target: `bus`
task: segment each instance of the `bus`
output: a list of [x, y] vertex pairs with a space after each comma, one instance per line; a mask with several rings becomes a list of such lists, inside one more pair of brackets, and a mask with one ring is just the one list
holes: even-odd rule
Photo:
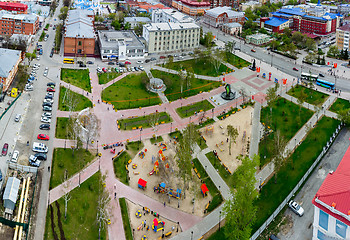
[[64, 58], [63, 63], [72, 64], [74, 64], [74, 59], [70, 58]]
[[331, 82], [326, 81], [321, 79], [317, 79], [316, 82], [316, 84], [323, 87], [328, 88], [332, 90], [334, 89], [335, 84]]
[[303, 80], [316, 81], [318, 79], [318, 75], [314, 74], [313, 74], [302, 72], [301, 76], [301, 80]]

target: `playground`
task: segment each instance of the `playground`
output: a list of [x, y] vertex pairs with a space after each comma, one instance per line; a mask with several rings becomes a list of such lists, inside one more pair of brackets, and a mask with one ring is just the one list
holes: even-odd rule
[[[234, 113], [222, 120], [216, 122], [201, 129], [200, 130], [209, 148], [214, 151], [215, 150], [218, 159], [228, 172], [232, 174], [236, 170], [240, 163], [235, 158], [241, 154], [246, 155], [249, 149], [248, 149], [251, 136], [251, 116], [253, 111], [252, 107], [248, 106], [246, 108]], [[237, 129], [239, 134], [236, 139], [236, 143], [232, 142], [231, 149], [231, 155], [229, 155], [229, 137], [227, 133], [227, 125], [231, 125]]]
[[134, 239], [143, 239], [146, 235], [146, 239], [150, 240], [155, 239], [160, 239], [163, 235], [168, 237], [172, 237], [177, 234], [181, 232], [181, 228], [176, 223], [169, 220], [164, 216], [159, 215], [159, 214], [151, 209], [135, 204], [128, 200], [126, 200], [130, 222], [131, 229], [134, 229]]
[[[162, 203], [167, 207], [179, 208], [182, 211], [193, 214], [200, 216], [204, 216], [204, 211], [209, 202], [213, 199], [207, 191], [204, 195], [201, 189], [201, 183], [195, 172], [192, 170], [193, 177], [189, 184], [189, 188], [184, 191], [182, 180], [178, 176], [178, 170], [175, 158], [175, 148], [177, 143], [174, 139], [170, 139], [170, 135], [162, 135], [164, 141], [152, 145], [149, 140], [144, 140], [144, 147], [132, 160], [128, 165], [130, 181], [129, 185], [133, 188], [143, 192], [146, 195]], [[192, 201], [195, 194], [195, 202], [193, 207]]]

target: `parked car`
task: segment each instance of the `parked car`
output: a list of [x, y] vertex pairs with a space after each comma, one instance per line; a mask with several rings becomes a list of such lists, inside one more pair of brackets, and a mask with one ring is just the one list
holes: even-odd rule
[[158, 58], [163, 59], [167, 58], [165, 57], [167, 56], [161, 56]]
[[53, 88], [57, 85], [53, 82], [49, 82], [48, 84], [47, 82], [47, 86]]
[[15, 122], [19, 122], [21, 118], [21, 114], [17, 114], [14, 120]]
[[47, 91], [46, 96], [51, 96], [52, 99], [54, 95], [54, 93], [50, 92], [49, 92], [48, 93]]
[[300, 71], [295, 67], [292, 69], [295, 71]]
[[37, 139], [40, 140], [47, 140], [48, 141], [49, 140], [49, 136], [45, 134], [38, 134]]
[[44, 77], [45, 75], [45, 78], [48, 74], [48, 70], [45, 70], [43, 74]]
[[86, 64], [82, 63], [81, 64], [80, 62], [79, 67], [86, 67]]
[[289, 205], [289, 206], [293, 212], [294, 212], [301, 217], [302, 215], [303, 217], [304, 211], [304, 210], [298, 203], [293, 200], [291, 200], [288, 205]]
[[115, 65], [115, 63], [113, 62], [108, 62], [108, 65]]
[[46, 112], [45, 111], [42, 115], [42, 117], [46, 117], [51, 118], [52, 117], [52, 113]]
[[40, 130], [50, 130], [50, 124], [41, 124], [39, 127]]
[[278, 238], [273, 234], [271, 234], [269, 238], [269, 240], [279, 240], [279, 238]]
[[33, 86], [29, 84], [26, 84], [25, 87], [25, 91], [33, 91]]
[[107, 71], [107, 69], [106, 68], [102, 68], [102, 70], [105, 74]]
[[43, 111], [46, 111], [51, 112], [52, 111], [52, 107], [46, 106], [44, 106], [43, 109]]
[[251, 49], [251, 52], [256, 52], [256, 50], [255, 49]]
[[143, 65], [142, 67], [140, 64], [139, 69], [142, 71], [144, 71]]
[[48, 89], [47, 87], [47, 92], [55, 92], [55, 89], [50, 87]]
[[87, 61], [87, 64], [93, 64], [95, 63], [91, 61]]
[[34, 155], [30, 155], [29, 160], [29, 164], [36, 167], [39, 167], [41, 163], [41, 161], [37, 159]]
[[17, 163], [17, 162], [19, 155], [19, 151], [17, 150], [15, 150], [12, 155], [11, 160], [11, 162]]
[[43, 102], [42, 106], [45, 107], [43, 106], [47, 106], [52, 107], [52, 103], [48, 102]]
[[144, 62], [142, 60], [138, 60], [137, 62], [138, 64], [142, 64]]
[[8, 149], [8, 143], [5, 143], [3, 146], [2, 151], [2, 155], [5, 156], [7, 155]]
[[[53, 98], [53, 96], [51, 95], [47, 95], [46, 94], [45, 99], [49, 99], [52, 100]], [[45, 100], [44, 99], [44, 101], [45, 101]]]
[[151, 61], [155, 61], [156, 59], [157, 58], [153, 57], [152, 56]]
[[150, 62], [151, 60], [150, 59], [146, 59], [145, 62], [146, 63]]
[[47, 117], [41, 117], [41, 122], [47, 123], [51, 123], [51, 119]]
[[319, 73], [320, 78], [321, 77], [325, 77], [325, 75], [321, 73]]
[[41, 161], [46, 161], [47, 159], [47, 155], [44, 153], [37, 153], [33, 156], [37, 158], [36, 159], [40, 160]]
[[127, 61], [125, 61], [125, 64], [131, 64], [131, 62]]
[[187, 53], [190, 55], [193, 55], [195, 53], [191, 51]]

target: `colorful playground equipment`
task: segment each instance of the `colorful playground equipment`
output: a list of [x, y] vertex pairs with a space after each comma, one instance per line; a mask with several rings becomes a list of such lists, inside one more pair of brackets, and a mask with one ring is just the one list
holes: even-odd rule
[[152, 230], [153, 228], [154, 232], [157, 232], [163, 230], [165, 223], [164, 221], [159, 221], [158, 219], [154, 218], [152, 226]]
[[203, 197], [206, 197], [208, 192], [209, 192], [208, 188], [207, 188], [206, 184], [203, 183], [200, 188], [201, 190], [201, 194], [202, 192]]
[[212, 125], [208, 126], [207, 125], [205, 131], [207, 135], [209, 133], [212, 134], [214, 130], [214, 126]]
[[132, 168], [135, 169], [137, 168], [137, 164], [133, 163], [135, 164], [132, 164]]
[[147, 186], [147, 181], [143, 180], [141, 177], [138, 181], [138, 186], [141, 190], [142, 188], [144, 191]]
[[159, 150], [158, 154], [159, 152], [159, 158], [163, 161], [167, 160], [169, 158], [165, 156], [164, 157], [163, 150]]
[[166, 187], [166, 184], [163, 182], [154, 187], [154, 192], [167, 194], [168, 195], [175, 198], [180, 199], [181, 199], [182, 195], [182, 190], [178, 188], [176, 191], [171, 188]]
[[142, 214], [141, 210], [137, 210], [135, 214], [137, 218], [139, 218], [143, 215]]
[[140, 152], [138, 155], [142, 160], [145, 156], [145, 152], [141, 151]]
[[159, 163], [160, 162], [156, 161], [154, 162], [154, 166], [151, 172], [149, 172], [149, 174], [150, 176], [154, 174], [154, 173], [157, 174], [158, 174], [159, 168]]
[[148, 239], [146, 235], [143, 235], [141, 238], [141, 240], [147, 240]]
[[166, 143], [161, 142], [161, 143], [158, 144], [158, 145], [162, 151], [166, 151], [167, 150], [167, 146]]

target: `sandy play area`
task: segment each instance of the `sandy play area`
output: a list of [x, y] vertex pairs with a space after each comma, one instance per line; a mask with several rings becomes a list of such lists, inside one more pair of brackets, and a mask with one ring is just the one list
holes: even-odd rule
[[[218, 155], [222, 161], [232, 173], [233, 173], [240, 164], [236, 157], [240, 155], [240, 154], [247, 155], [247, 144], [251, 137], [251, 113], [253, 112], [253, 108], [249, 106], [246, 108], [235, 113], [223, 120], [216, 121], [216, 122], [209, 126], [205, 127], [200, 130], [205, 138], [206, 139], [206, 143], [211, 150], [216, 150]], [[231, 148], [231, 155], [229, 155], [229, 144], [227, 130], [227, 125], [231, 125], [237, 129], [239, 134], [236, 140], [236, 143], [232, 143]]]
[[[153, 220], [156, 218], [150, 213], [145, 213], [144, 215], [143, 207], [132, 202], [128, 200], [126, 200], [128, 208], [129, 217], [130, 219], [131, 229], [135, 229], [134, 232], [134, 239], [141, 239], [145, 234], [148, 239], [157, 239], [161, 238], [163, 232], [162, 230], [164, 221], [164, 234], [165, 234], [171, 231], [172, 232], [171, 237], [172, 237], [181, 232], [181, 228], [176, 223], [171, 221], [167, 219], [162, 216], [157, 217], [158, 221], [161, 221], [157, 227], [159, 231], [155, 232], [152, 228]], [[136, 212], [141, 213], [141, 215], [136, 216]]]
[[[166, 202], [166, 206], [170, 206], [174, 208], [178, 208], [182, 211], [192, 214], [193, 206], [192, 201], [195, 191], [195, 197], [194, 214], [198, 216], [204, 216], [205, 207], [212, 198], [210, 195], [203, 197], [200, 190], [201, 182], [192, 170], [193, 177], [189, 184], [189, 189], [186, 190], [184, 195], [184, 189], [182, 181], [177, 175], [178, 170], [176, 165], [175, 156], [175, 145], [173, 139], [170, 143], [170, 137], [167, 135], [163, 135], [163, 141], [161, 146], [159, 142], [155, 145], [151, 144], [150, 140], [144, 140], [144, 147], [142, 150], [146, 155], [142, 158], [137, 154], [133, 159], [129, 166], [130, 186], [138, 190], [148, 196], [162, 203]], [[180, 200], [165, 193], [157, 193], [158, 191], [153, 188], [158, 187], [160, 183], [164, 183], [168, 193], [172, 189], [175, 196], [177, 189], [181, 189], [182, 194]], [[140, 178], [147, 181], [147, 186], [144, 190], [138, 187], [138, 183]], [[157, 161], [159, 163], [157, 174], [155, 170], [151, 176], [150, 172], [154, 170]], [[136, 169], [131, 168], [133, 164], [137, 165]], [[163, 155], [159, 154], [159, 150], [162, 150]], [[166, 145], [166, 151], [165, 148], [164, 142]]]

